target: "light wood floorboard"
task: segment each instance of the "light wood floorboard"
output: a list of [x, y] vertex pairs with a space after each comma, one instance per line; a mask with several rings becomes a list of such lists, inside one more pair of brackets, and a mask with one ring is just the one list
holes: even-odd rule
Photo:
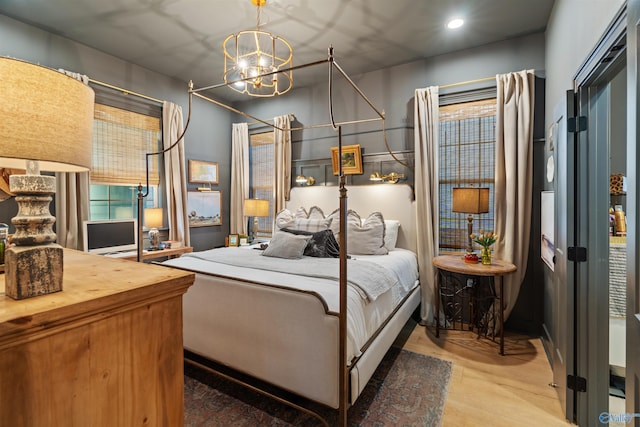
[[410, 322], [398, 342], [407, 350], [436, 357], [453, 362], [453, 370], [444, 413], [443, 426], [493, 426], [564, 426], [571, 425], [564, 417], [556, 390], [549, 385], [553, 380], [552, 371], [540, 339], [512, 333], [505, 333], [505, 356], [499, 356], [499, 342], [484, 337], [478, 338], [474, 332], [445, 330], [435, 339], [435, 330]]

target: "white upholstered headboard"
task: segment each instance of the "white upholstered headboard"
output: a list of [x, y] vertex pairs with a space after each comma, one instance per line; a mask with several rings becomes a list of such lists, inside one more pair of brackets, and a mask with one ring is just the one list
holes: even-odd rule
[[[405, 184], [376, 184], [368, 185], [347, 186], [347, 209], [355, 210], [362, 218], [367, 217], [370, 213], [380, 211], [385, 219], [398, 220], [401, 224], [396, 246], [411, 250], [415, 252], [417, 247], [416, 238], [416, 216], [415, 205], [412, 188]], [[287, 203], [287, 209], [294, 211], [301, 206], [307, 210], [312, 206], [319, 206], [327, 216], [339, 207], [339, 186], [313, 186], [311, 187], [295, 187], [291, 189], [290, 199]]]

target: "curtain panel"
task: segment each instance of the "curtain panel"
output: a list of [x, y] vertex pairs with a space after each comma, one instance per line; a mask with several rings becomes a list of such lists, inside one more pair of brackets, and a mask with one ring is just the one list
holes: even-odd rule
[[496, 142], [495, 155], [495, 230], [500, 236], [494, 247], [496, 256], [516, 265], [517, 271], [504, 277], [504, 285], [505, 321], [516, 303], [522, 281], [526, 272], [530, 234], [532, 199], [534, 94], [535, 77], [533, 69], [496, 76], [497, 90]]
[[435, 325], [435, 320], [435, 290], [436, 270], [431, 261], [438, 254], [439, 228], [439, 171], [438, 167], [439, 123], [439, 104], [438, 87], [430, 87], [425, 89], [416, 89], [415, 94], [414, 116], [415, 130], [415, 178], [417, 250], [422, 297], [421, 312], [421, 323], [425, 325]]
[[243, 201], [249, 197], [249, 136], [247, 123], [236, 123], [232, 125], [232, 152], [230, 202], [230, 234], [248, 234], [248, 227], [247, 222], [243, 214]]
[[[190, 246], [190, 238], [187, 211], [186, 168], [184, 146], [184, 137], [173, 149], [165, 153], [165, 168], [167, 203], [167, 212], [169, 227], [169, 239], [183, 242], [185, 246]], [[163, 145], [165, 149], [175, 143], [183, 132], [183, 122], [182, 107], [164, 100], [163, 107], [162, 133]]]
[[285, 208], [286, 202], [288, 200], [291, 187], [291, 128], [289, 115], [274, 117], [274, 123], [275, 127], [274, 132], [274, 155], [275, 163], [274, 168], [275, 172], [274, 191], [274, 213], [278, 213]]

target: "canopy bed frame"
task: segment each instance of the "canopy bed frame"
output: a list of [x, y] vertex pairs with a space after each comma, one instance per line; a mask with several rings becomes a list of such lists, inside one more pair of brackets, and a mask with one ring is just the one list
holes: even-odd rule
[[[405, 302], [383, 326], [387, 326], [368, 343], [368, 350], [350, 367], [351, 360], [347, 359], [347, 190], [341, 162], [338, 162], [339, 222], [339, 311], [330, 313], [325, 307], [326, 316], [325, 335], [329, 336], [336, 331], [334, 339], [338, 339], [338, 355], [329, 362], [329, 366], [334, 366], [338, 371], [337, 392], [338, 425], [347, 426], [347, 410], [351, 400], [359, 394], [402, 327], [417, 307], [420, 300], [420, 289], [418, 285], [407, 298]], [[326, 125], [315, 125], [311, 127], [330, 126], [337, 132], [338, 144], [338, 157], [342, 157], [342, 126], [380, 120], [384, 123], [384, 113], [378, 110], [334, 60], [333, 48], [329, 48], [328, 59], [291, 68], [284, 71], [290, 71], [328, 63], [329, 79], [329, 110], [330, 122]], [[335, 122], [333, 111], [333, 70], [338, 71], [358, 95], [375, 113], [377, 117], [340, 123]], [[410, 186], [397, 186], [393, 192], [387, 189], [395, 186], [383, 185], [375, 185], [382, 191], [386, 191], [388, 199], [382, 202], [387, 206], [403, 206], [399, 209], [391, 209], [390, 217], [401, 219], [402, 225], [399, 240], [399, 246], [416, 251], [415, 232], [415, 206], [413, 202], [413, 193]], [[235, 82], [195, 89], [191, 82], [189, 89], [189, 112], [184, 131], [177, 141], [168, 148], [159, 152], [147, 154], [147, 162], [149, 156], [162, 154], [170, 150], [179, 143], [187, 129], [191, 118], [192, 97], [195, 96], [272, 128], [277, 128], [274, 124], [238, 110], [219, 101], [205, 96], [202, 92], [236, 83]], [[294, 209], [305, 204], [309, 206], [324, 202], [328, 213], [332, 211], [326, 196], [332, 193], [332, 201], [337, 187], [292, 188], [289, 205]], [[371, 191], [361, 191], [353, 191], [359, 195], [359, 202], [364, 210], [372, 207], [373, 201], [367, 202], [371, 197]], [[318, 299], [312, 295], [300, 295], [302, 307], [317, 306]], [[216, 320], [215, 310], [199, 307], [200, 313], [208, 316], [207, 311], [211, 313], [211, 319]], [[138, 189], [138, 208], [141, 215], [143, 193], [141, 184]], [[217, 277], [218, 281], [227, 282], [232, 285], [242, 282]], [[332, 398], [325, 398], [323, 403], [335, 407]], [[399, 197], [405, 202], [397, 205], [391, 197]], [[311, 413], [318, 418], [326, 425], [326, 421], [316, 414]], [[328, 384], [329, 389], [335, 385], [331, 379]], [[291, 404], [299, 409], [309, 413], [307, 409]], [[367, 212], [374, 210], [380, 210], [380, 206], [376, 206]], [[251, 320], [259, 322], [259, 317]], [[277, 71], [264, 75], [277, 74]], [[290, 389], [297, 390], [294, 384]], [[185, 309], [185, 317], [189, 315]], [[379, 197], [373, 199], [380, 201]]]

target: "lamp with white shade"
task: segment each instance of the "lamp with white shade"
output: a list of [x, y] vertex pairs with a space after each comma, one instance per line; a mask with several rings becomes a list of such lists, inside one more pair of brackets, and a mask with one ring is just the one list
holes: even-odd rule
[[91, 167], [94, 102], [94, 92], [90, 87], [58, 71], [12, 58], [0, 57], [0, 134], [3, 138], [0, 144], [0, 167], [26, 169], [26, 175], [10, 175], [10, 192], [15, 193], [19, 211], [12, 221], [16, 229], [12, 240], [16, 246], [8, 248], [5, 254], [5, 273], [6, 295], [15, 299], [21, 299], [62, 290], [63, 265], [63, 251], [61, 246], [56, 244], [56, 235], [52, 228], [56, 218], [49, 212], [49, 205], [56, 188], [54, 176], [40, 175], [40, 171], [59, 172], [77, 172], [86, 171]]
[[162, 227], [163, 223], [163, 208], [145, 208], [144, 211], [144, 224], [148, 229], [148, 235], [150, 247], [148, 248], [151, 250], [160, 250], [160, 234], [158, 228]]

